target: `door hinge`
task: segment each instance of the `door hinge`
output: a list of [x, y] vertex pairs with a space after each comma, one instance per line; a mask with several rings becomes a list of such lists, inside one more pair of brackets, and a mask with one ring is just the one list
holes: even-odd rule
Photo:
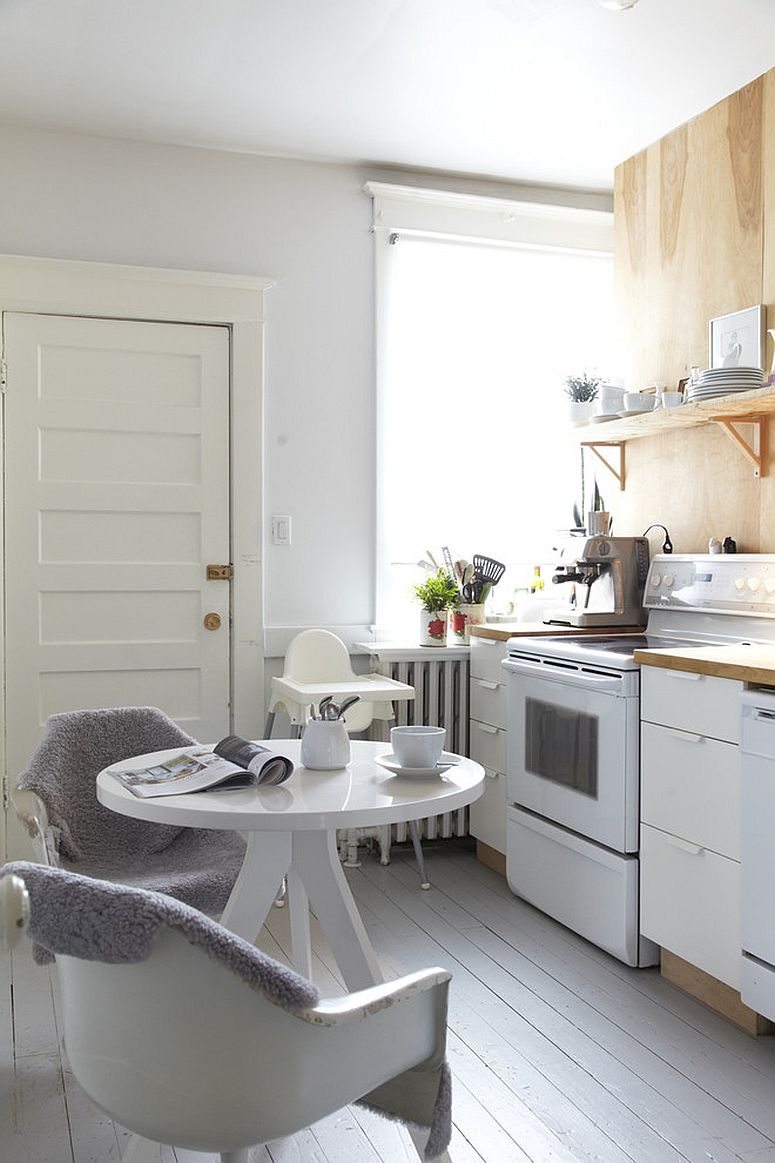
[[230, 564], [208, 564], [206, 572], [207, 580], [231, 580], [233, 577], [233, 566]]
[[7, 384], [7, 363], [3, 358], [0, 362], [0, 393], [5, 393]]

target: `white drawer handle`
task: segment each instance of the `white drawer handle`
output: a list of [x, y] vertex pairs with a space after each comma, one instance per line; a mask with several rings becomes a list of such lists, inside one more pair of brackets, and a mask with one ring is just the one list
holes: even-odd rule
[[680, 679], [686, 681], [698, 681], [708, 677], [702, 674], [678, 670], [666, 669], [665, 674], [673, 678]]
[[475, 684], [488, 690], [497, 690], [500, 684], [496, 682], [487, 680], [478, 679], [474, 679]]
[[668, 734], [672, 737], [690, 743], [700, 743], [705, 741], [705, 737], [699, 734], [692, 733], [678, 729], [665, 726], [661, 726], [660, 729]]
[[497, 780], [500, 774], [496, 771], [485, 768], [485, 776], [493, 780]]
[[688, 842], [672, 835], [664, 834], [664, 837], [670, 845], [691, 855], [697, 856], [701, 855], [705, 852], [705, 848]]
[[498, 734], [502, 729], [497, 727], [482, 723], [475, 723], [476, 727], [480, 730], [493, 735]]

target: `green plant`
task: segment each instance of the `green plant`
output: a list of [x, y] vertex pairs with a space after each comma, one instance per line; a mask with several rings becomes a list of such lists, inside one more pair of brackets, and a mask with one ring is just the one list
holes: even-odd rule
[[441, 567], [436, 573], [428, 576], [425, 581], [413, 587], [415, 595], [421, 602], [423, 609], [429, 612], [443, 611], [459, 604], [460, 600], [460, 593], [455, 582]]
[[569, 399], [575, 402], [591, 402], [596, 398], [599, 385], [601, 381], [600, 377], [590, 376], [587, 372], [583, 372], [578, 376], [569, 376], [565, 381], [565, 392]]

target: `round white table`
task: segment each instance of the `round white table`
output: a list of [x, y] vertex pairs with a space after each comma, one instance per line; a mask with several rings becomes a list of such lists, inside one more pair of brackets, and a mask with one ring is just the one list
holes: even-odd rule
[[111, 810], [138, 819], [187, 827], [235, 830], [244, 834], [248, 845], [243, 863], [220, 923], [249, 941], [254, 941], [271, 908], [283, 878], [288, 877], [293, 963], [300, 973], [311, 977], [309, 909], [310, 903], [350, 990], [365, 988], [384, 980], [340, 863], [335, 830], [406, 822], [461, 808], [479, 798], [483, 790], [484, 768], [464, 756], [444, 773], [421, 779], [394, 775], [374, 760], [389, 749], [385, 743], [352, 740], [352, 759], [347, 768], [326, 772], [308, 770], [300, 765], [300, 740], [273, 740], [266, 745], [292, 759], [296, 769], [287, 781], [278, 786], [208, 792], [143, 799], [136, 797], [111, 775], [112, 770], [150, 766], [177, 753], [178, 749], [132, 757], [103, 770], [97, 778], [97, 799]]

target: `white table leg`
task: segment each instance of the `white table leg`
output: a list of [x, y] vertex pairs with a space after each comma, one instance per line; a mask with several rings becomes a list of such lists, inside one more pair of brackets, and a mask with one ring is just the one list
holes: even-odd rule
[[289, 869], [287, 877], [292, 956], [293, 965], [297, 972], [310, 979], [312, 978], [312, 964], [309, 909], [309, 901], [307, 892], [294, 866]]
[[357, 990], [385, 981], [340, 864], [337, 850], [335, 830], [323, 831], [299, 831], [293, 834], [293, 865], [307, 890], [312, 907], [333, 952], [349, 990]]
[[277, 895], [277, 890], [291, 863], [292, 847], [292, 837], [290, 832], [261, 831], [248, 833], [246, 853], [238, 876], [220, 920], [223, 926], [250, 942], [254, 942]]

